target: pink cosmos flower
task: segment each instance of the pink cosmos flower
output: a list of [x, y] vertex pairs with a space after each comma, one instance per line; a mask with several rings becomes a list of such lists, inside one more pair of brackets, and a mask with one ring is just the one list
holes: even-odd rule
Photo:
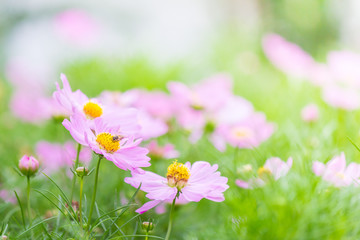
[[325, 181], [329, 182], [335, 186], [338, 187], [348, 186], [354, 184], [358, 185], [360, 182], [360, 165], [356, 163], [350, 163], [346, 168], [346, 162], [345, 155], [342, 151], [341, 155], [335, 157], [325, 164], [317, 161], [313, 162], [313, 171], [317, 176], [321, 176]]
[[190, 138], [192, 142], [196, 142], [201, 136], [204, 128], [210, 116], [214, 116], [225, 104], [232, 95], [232, 81], [228, 76], [222, 75], [217, 75], [189, 88], [181, 82], [171, 82], [167, 85], [173, 99], [176, 118], [181, 126], [193, 134]]
[[318, 108], [316, 104], [308, 104], [302, 109], [301, 114], [301, 118], [302, 116], [303, 121], [308, 122], [314, 122], [318, 120], [319, 116], [319, 112]]
[[19, 164], [19, 168], [21, 172], [22, 173], [27, 176], [32, 176], [36, 173], [39, 168], [39, 164], [38, 160], [36, 160], [33, 156], [29, 156], [25, 155], [20, 159]]
[[68, 41], [80, 45], [91, 45], [96, 42], [99, 34], [99, 24], [87, 13], [83, 11], [79, 10], [71, 9], [58, 14], [55, 18], [54, 26], [56, 31], [58, 35], [62, 37]]
[[[71, 167], [75, 161], [77, 152], [75, 145], [70, 141], [65, 143], [64, 145], [56, 143], [52, 143], [44, 141], [41, 141], [36, 144], [36, 153], [39, 159], [42, 164], [45, 173], [50, 174], [59, 170], [59, 168], [66, 167]], [[89, 163], [92, 157], [91, 149], [84, 147], [80, 150], [79, 160], [84, 163]]]
[[137, 93], [137, 98], [133, 106], [146, 112], [152, 116], [153, 117], [162, 119], [163, 121], [167, 121], [173, 117], [174, 113], [174, 100], [172, 97], [165, 93], [160, 91], [155, 91], [151, 92], [142, 90], [138, 90]]
[[[11, 98], [10, 107], [13, 114], [17, 117], [26, 122], [35, 123], [40, 123], [45, 121], [51, 118], [51, 112], [50, 103], [49, 99], [45, 97], [40, 93], [32, 92], [27, 89], [25, 90], [16, 90]], [[36, 109], [36, 111], [33, 110]]]
[[175, 162], [169, 166], [166, 178], [151, 172], [147, 171], [143, 174], [132, 172], [132, 177], [125, 178], [125, 182], [137, 188], [141, 184], [141, 190], [149, 193], [145, 196], [151, 200], [135, 211], [141, 214], [163, 202], [173, 201], [179, 190], [179, 198], [184, 199], [189, 202], [193, 201], [197, 202], [204, 198], [206, 198], [213, 201], [220, 202], [224, 200], [223, 192], [228, 188], [227, 182], [227, 178], [220, 176], [220, 172], [217, 171], [218, 167], [216, 164], [212, 166], [208, 162], [198, 161], [191, 165], [189, 162], [182, 164]]
[[176, 149], [175, 151], [174, 145], [173, 145], [169, 143], [164, 146], [159, 146], [157, 141], [156, 140], [152, 140], [146, 147], [149, 151], [149, 155], [152, 157], [157, 158], [163, 158], [168, 159], [177, 158], [179, 155], [179, 153]]
[[327, 60], [328, 81], [325, 82], [322, 87], [323, 91], [323, 98], [325, 102], [334, 107], [335, 107], [347, 110], [352, 110], [360, 108], [360, 71], [359, 67], [360, 61], [360, 55], [351, 52], [345, 51], [329, 52]]
[[285, 73], [291, 76], [299, 78], [305, 78], [309, 77], [312, 73], [311, 72], [315, 64], [315, 62], [311, 56], [294, 43], [289, 42], [279, 35], [275, 34], [267, 34], [263, 39], [263, 48], [266, 55], [271, 62], [279, 69]]
[[135, 90], [131, 90], [129, 91], [124, 92], [114, 91], [103, 91], [98, 97], [99, 101], [100, 101], [104, 104], [112, 107], [123, 108], [130, 107], [134, 106], [138, 98], [139, 93]]
[[139, 132], [140, 128], [138, 121], [138, 112], [136, 109], [126, 108], [121, 108], [123, 109], [103, 105], [96, 99], [90, 99], [84, 94], [79, 90], [72, 92], [71, 88], [67, 79], [65, 75], [61, 73], [61, 78], [63, 85], [63, 89], [60, 89], [58, 83], [56, 83], [57, 89], [53, 95], [57, 102], [73, 115], [76, 112], [82, 114], [93, 128], [93, 120], [99, 117], [104, 118], [109, 125], [121, 125], [123, 129], [126, 129], [127, 133], [135, 134]]
[[219, 151], [224, 151], [226, 148], [226, 143], [229, 143], [231, 146], [241, 148], [253, 148], [258, 146], [264, 141], [268, 139], [272, 134], [274, 130], [274, 126], [272, 123], [268, 123], [264, 114], [258, 113], [254, 113], [250, 116], [241, 121], [234, 124], [220, 124], [215, 131], [211, 138], [212, 142]]
[[239, 187], [247, 189], [251, 189], [255, 187], [260, 187], [266, 184], [266, 182], [270, 180], [271, 179], [277, 180], [282, 177], [286, 175], [292, 166], [293, 160], [291, 157], [286, 161], [288, 162], [283, 162], [280, 158], [274, 157], [269, 159], [268, 159], [263, 167], [259, 168], [258, 173], [258, 177], [245, 181], [237, 179], [236, 183]]
[[[102, 155], [107, 159], [113, 162], [118, 167], [124, 170], [129, 170], [137, 172], [141, 172], [144, 171], [138, 168], [151, 166], [149, 162], [150, 158], [146, 156], [149, 150], [138, 146], [142, 139], [135, 139], [134, 135], [128, 134], [125, 124], [123, 127], [120, 122], [117, 126], [110, 126], [101, 118], [94, 119], [94, 127], [90, 126], [83, 115], [79, 113], [75, 113], [69, 120], [65, 118], [63, 124], [77, 142], [83, 145], [88, 146], [96, 153]], [[130, 119], [123, 119], [124, 122], [131, 121], [131, 117]]]
[[162, 120], [158, 118], [155, 118], [149, 115], [147, 112], [143, 111], [139, 111], [139, 124], [141, 127], [140, 133], [140, 137], [144, 139], [145, 140], [147, 140], [151, 138], [155, 138], [163, 135], [167, 133], [168, 131], [168, 125]]

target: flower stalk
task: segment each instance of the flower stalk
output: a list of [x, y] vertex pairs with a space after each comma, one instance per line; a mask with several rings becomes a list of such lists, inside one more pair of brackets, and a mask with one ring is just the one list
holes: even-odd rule
[[[81, 149], [81, 144], [78, 144], [76, 159], [74, 164], [74, 168], [72, 169], [77, 169], [79, 164], [79, 157]], [[72, 184], [72, 188], [70, 197], [70, 201], [72, 201], [75, 187], [76, 181], [76, 176], [77, 178], [75, 171], [74, 174]]]
[[[29, 224], [29, 228], [31, 228], [32, 222], [31, 212], [30, 195], [31, 182], [30, 179], [31, 178], [28, 174], [27, 179], [27, 204], [28, 212]], [[34, 239], [33, 232], [31, 229], [31, 239]]]
[[99, 158], [97, 164], [95, 176], [94, 190], [93, 193], [92, 200], [91, 204], [90, 209], [88, 220], [88, 224], [86, 225], [90, 226], [91, 220], [92, 215], [95, 204], [97, 188], [98, 181], [98, 177], [100, 165], [101, 161], [103, 157], [103, 155], [99, 155]]
[[176, 199], [179, 197], [180, 192], [179, 189], [174, 199], [173, 200], [171, 207], [170, 213], [169, 216], [169, 221], [167, 233], [165, 239], [165, 240], [169, 240], [170, 239], [171, 229], [172, 229], [173, 215]]

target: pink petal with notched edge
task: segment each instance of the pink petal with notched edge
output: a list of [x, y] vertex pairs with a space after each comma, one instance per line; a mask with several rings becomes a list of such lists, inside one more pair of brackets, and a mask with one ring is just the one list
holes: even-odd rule
[[152, 208], [156, 206], [162, 202], [159, 200], [152, 200], [154, 201], [150, 201], [144, 204], [143, 206], [136, 210], [137, 213], [142, 214]]

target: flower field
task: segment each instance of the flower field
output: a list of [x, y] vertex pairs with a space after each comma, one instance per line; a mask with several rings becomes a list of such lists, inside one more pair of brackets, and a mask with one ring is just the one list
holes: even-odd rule
[[[133, 16], [128, 24], [134, 28], [125, 36], [133, 36], [140, 31], [137, 41], [127, 41], [110, 28], [115, 27], [99, 15], [104, 8], [68, 6], [49, 9], [38, 8], [44, 18], [30, 18], [34, 13], [9, 3], [4, 19], [13, 25], [2, 24], [5, 57], [0, 57], [0, 159], [2, 166], [0, 173], [0, 239], [187, 239], [360, 239], [360, 233], [360, 133], [358, 125], [360, 117], [360, 53], [350, 40], [346, 41], [346, 28], [328, 20], [330, 1], [279, 2], [259, 3], [258, 15], [261, 23], [248, 29], [231, 18], [214, 38], [201, 42], [196, 51], [185, 49], [187, 39], [182, 39], [178, 47], [182, 55], [163, 46], [162, 51], [155, 50], [158, 45], [146, 45], [157, 41], [158, 33], [155, 27], [143, 32], [136, 28], [143, 21], [130, 6], [122, 2], [124, 16]], [[296, 12], [288, 16], [289, 6], [320, 11], [309, 12], [309, 21]], [[206, 33], [196, 30], [196, 18], [193, 23], [178, 25], [194, 30], [198, 39]], [[131, 49], [137, 44], [156, 51], [155, 55], [140, 48]], [[170, 13], [182, 12], [163, 3]], [[161, 39], [175, 34], [161, 31]], [[173, 26], [178, 26], [169, 15], [165, 15]], [[121, 9], [113, 5], [114, 17]], [[219, 9], [232, 6], [230, 0]], [[163, 25], [148, 17], [163, 29]], [[243, 12], [236, 12], [235, 16], [242, 16]]]

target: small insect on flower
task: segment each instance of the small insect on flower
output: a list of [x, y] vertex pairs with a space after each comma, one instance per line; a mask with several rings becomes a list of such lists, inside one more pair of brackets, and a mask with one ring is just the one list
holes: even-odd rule
[[117, 142], [121, 141], [124, 137], [119, 135], [115, 135], [112, 137], [112, 141], [115, 142]]
[[189, 202], [193, 201], [197, 202], [204, 198], [218, 202], [224, 201], [224, 197], [223, 192], [229, 187], [227, 184], [228, 179], [220, 175], [220, 172], [217, 171], [218, 167], [216, 164], [212, 166], [207, 162], [201, 161], [196, 162], [191, 165], [189, 162], [183, 164], [176, 161], [168, 167], [166, 178], [151, 172], [147, 171], [143, 174], [132, 172], [132, 177], [125, 178], [125, 182], [137, 188], [141, 184], [141, 190], [149, 193], [145, 196], [151, 200], [135, 211], [141, 214], [163, 202], [171, 202], [178, 194], [179, 201]]

